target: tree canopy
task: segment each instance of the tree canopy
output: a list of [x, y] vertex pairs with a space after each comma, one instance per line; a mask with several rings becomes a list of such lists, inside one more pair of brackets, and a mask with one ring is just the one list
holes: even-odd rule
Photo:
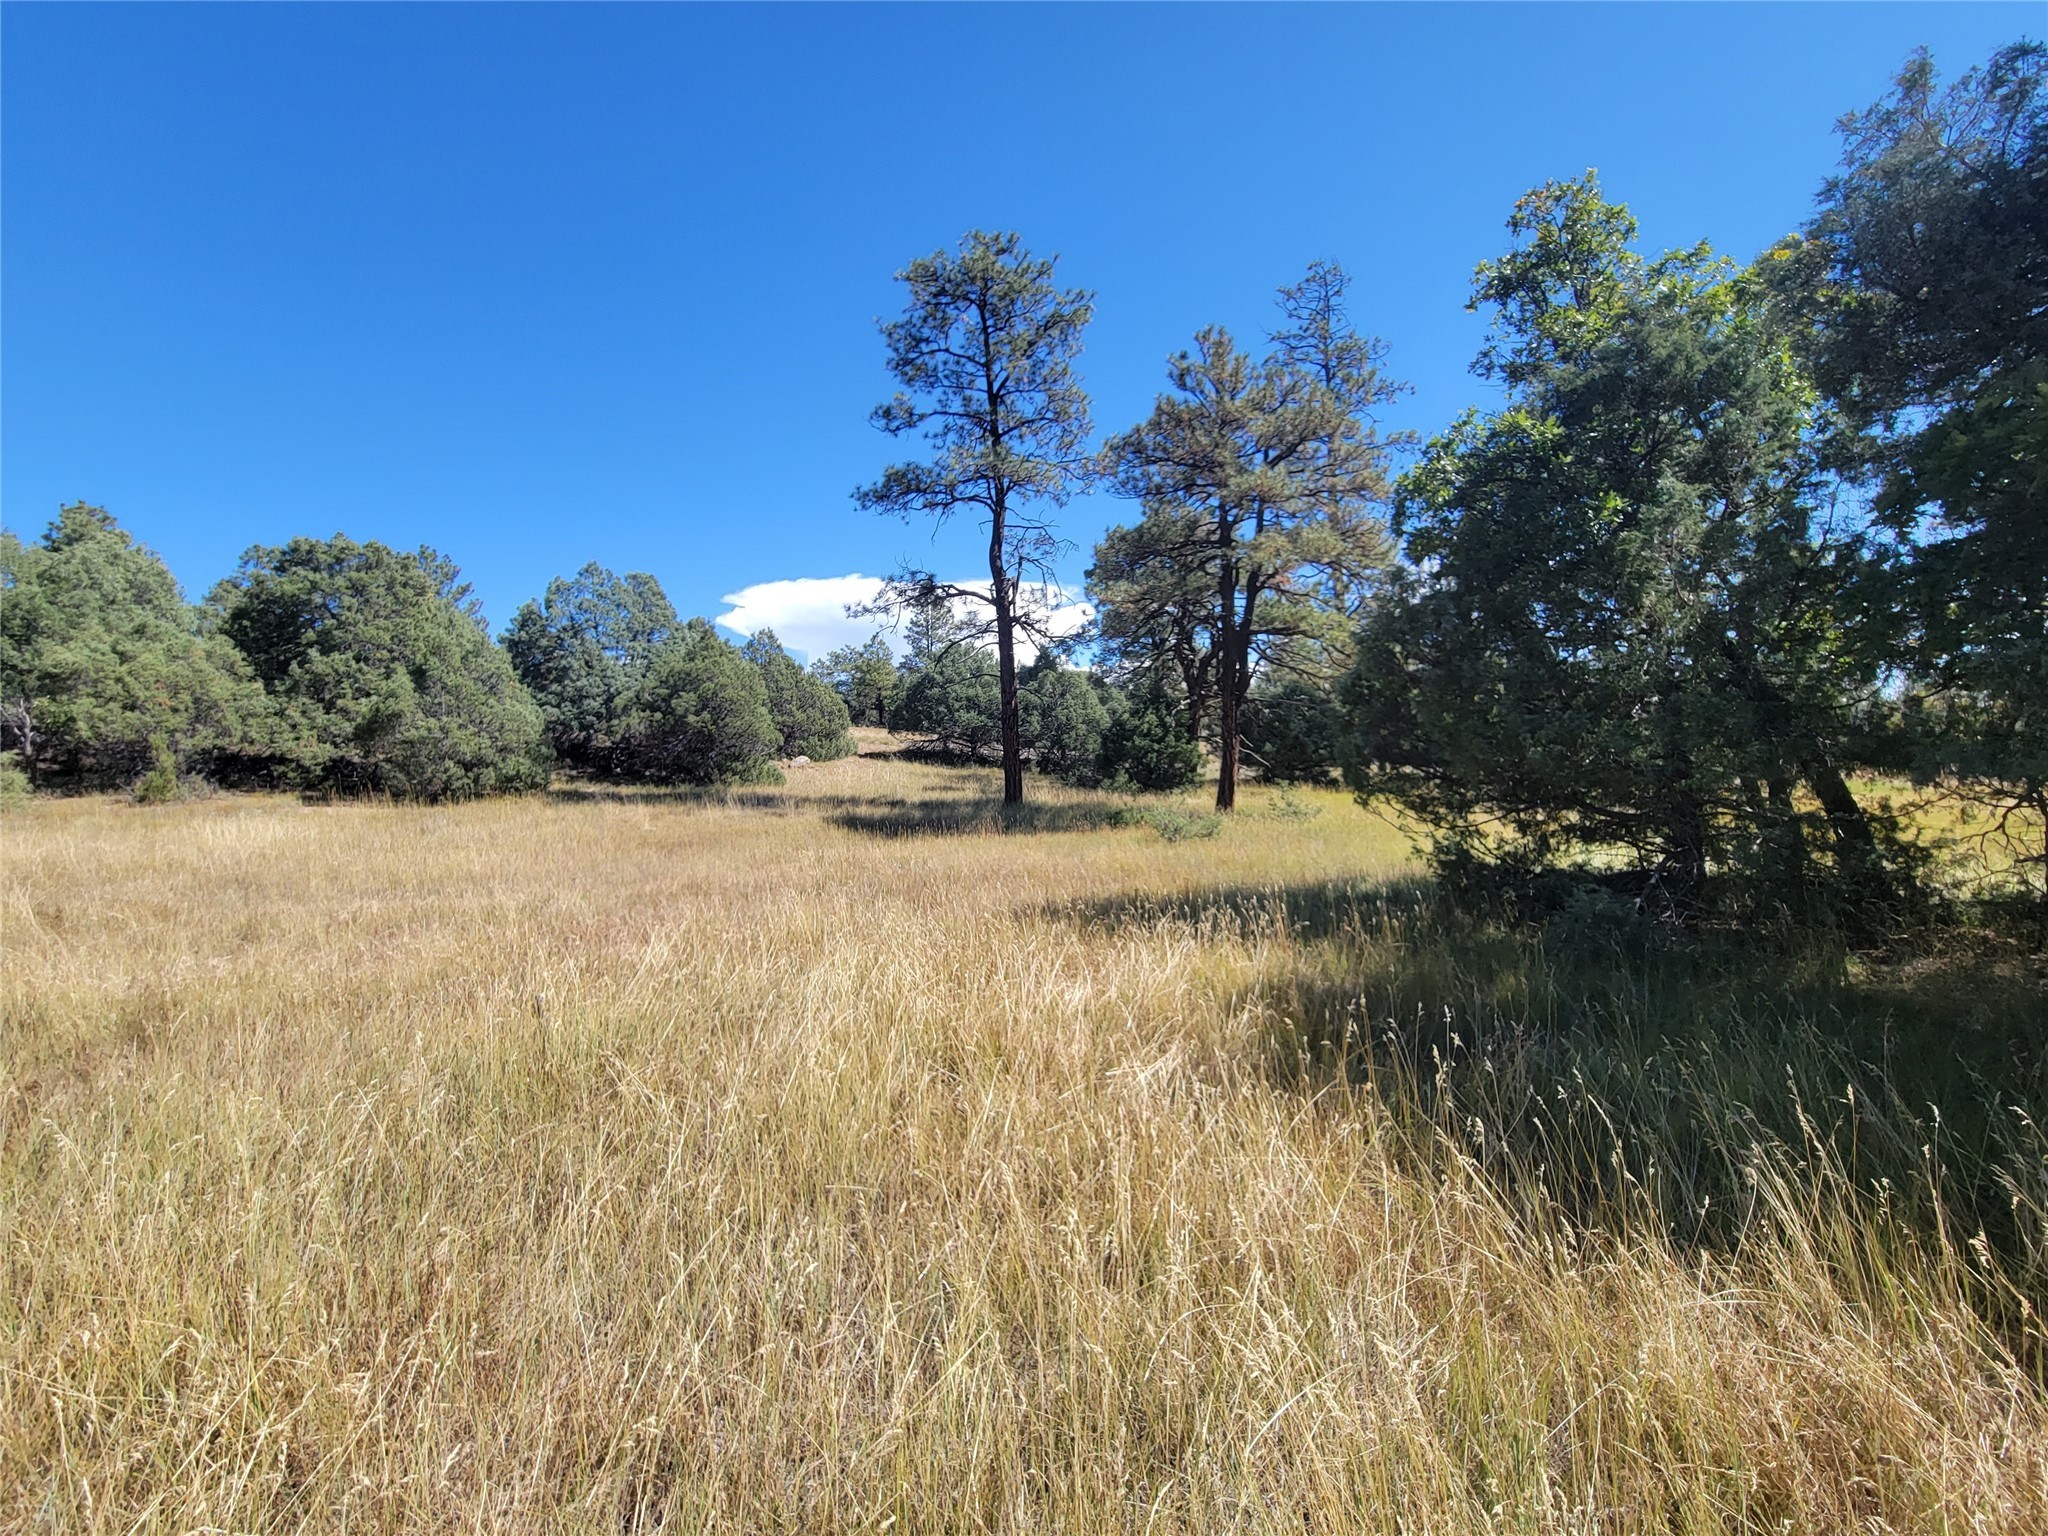
[[2022, 42], [1942, 88], [1924, 50], [1907, 63], [1888, 98], [1843, 120], [1844, 160], [1804, 233], [1775, 252], [1774, 282], [1805, 310], [1799, 341], [1836, 416], [1828, 442], [1837, 465], [1868, 492], [1876, 525], [1892, 540], [1868, 606], [1898, 624], [1892, 660], [1903, 676], [1904, 759], [1922, 779], [1985, 802], [2048, 898], [2048, 849], [2040, 829], [2048, 819], [2048, 201], [2048, 48]]
[[1062, 547], [1048, 515], [1092, 475], [1087, 400], [1073, 366], [1094, 301], [1087, 291], [1056, 287], [1053, 260], [1032, 257], [1015, 234], [972, 231], [954, 252], [939, 251], [913, 262], [898, 275], [909, 292], [903, 316], [882, 326], [890, 366], [902, 390], [873, 413], [874, 424], [892, 435], [920, 433], [931, 449], [928, 459], [891, 465], [877, 482], [855, 493], [859, 506], [903, 517], [973, 515], [987, 531], [987, 586], [940, 582], [929, 572], [905, 571], [883, 593], [884, 607], [957, 599], [987, 606], [996, 650], [998, 717], [1006, 803], [1023, 798], [1023, 750], [1018, 694], [1017, 635], [1049, 640], [1025, 599], [1026, 584], [1056, 584], [1055, 561]]
[[543, 716], [488, 633], [455, 564], [426, 546], [410, 554], [338, 534], [330, 539], [298, 538], [281, 547], [254, 547], [208, 598], [221, 634], [236, 647], [263, 688], [276, 717], [273, 753], [287, 781], [340, 793], [376, 792], [435, 801], [543, 787], [549, 768]]
[[18, 753], [31, 776], [41, 782], [124, 783], [142, 772], [161, 751], [178, 764], [210, 767], [260, 732], [264, 699], [233, 648], [203, 627], [160, 558], [134, 540], [104, 509], [79, 503], [63, 507], [38, 543], [24, 545], [10, 533], [0, 533], [0, 744]]
[[501, 640], [517, 674], [541, 707], [555, 754], [562, 760], [588, 768], [607, 768], [623, 730], [626, 710], [656, 651], [677, 628], [676, 613], [655, 577], [638, 571], [621, 577], [592, 561], [570, 579], [552, 579], [542, 597], [521, 605]]
[[[1435, 441], [1402, 484], [1398, 523], [1409, 559], [1394, 596], [1366, 622], [1348, 692], [1353, 715], [1351, 779], [1364, 793], [1392, 795], [1466, 845], [1485, 826], [1512, 832], [1539, 854], [1599, 847], [1631, 850], [1676, 910], [1697, 911], [1710, 867], [1774, 871], [1773, 895], [1790, 900], [1805, 880], [1810, 845], [1868, 890], [1880, 879], [1871, 828], [1841, 775], [1842, 744], [1879, 683], [1871, 658], [1844, 627], [1841, 586], [1855, 574], [1858, 543], [1832, 521], [1809, 434], [1814, 396], [1764, 284], [1699, 247], [1647, 259], [1634, 252], [1635, 221], [1588, 176], [1531, 192], [1510, 221], [1515, 248], [1481, 267], [1473, 303], [1492, 307], [1496, 323], [1477, 370], [1508, 390], [1504, 410], [1467, 415]], [[1822, 808], [1816, 820], [1793, 797], [1802, 781]]]

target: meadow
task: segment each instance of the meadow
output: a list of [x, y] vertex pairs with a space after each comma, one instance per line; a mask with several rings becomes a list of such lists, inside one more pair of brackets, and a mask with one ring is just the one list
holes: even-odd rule
[[0, 826], [0, 1528], [25, 1531], [2014, 1532], [2048, 1530], [2048, 1271], [2038, 957], [1990, 946], [1887, 963], [1736, 943], [1649, 947], [1595, 913], [1538, 930], [1452, 914], [1433, 899], [1402, 832], [1335, 792], [1255, 790], [1215, 834], [1195, 815], [1138, 820], [1114, 797], [1035, 783], [1023, 812], [1002, 814], [994, 773], [871, 755], [793, 770], [785, 787], [686, 793], [585, 787], [440, 809], [235, 796], [150, 808], [107, 797], [39, 801]]

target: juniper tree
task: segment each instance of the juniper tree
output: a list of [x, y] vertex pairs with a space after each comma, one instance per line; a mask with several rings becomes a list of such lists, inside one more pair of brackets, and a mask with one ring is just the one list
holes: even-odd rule
[[1053, 654], [1043, 651], [1024, 672], [1020, 692], [1024, 739], [1038, 769], [1071, 779], [1093, 776], [1109, 716], [1096, 687], [1087, 674], [1062, 664]]
[[784, 738], [771, 713], [768, 688], [758, 668], [700, 617], [680, 626], [656, 651], [629, 702], [619, 756], [625, 774], [654, 783], [702, 785], [778, 781], [774, 760]]
[[1053, 261], [1031, 257], [1016, 235], [973, 231], [953, 254], [942, 250], [914, 261], [897, 275], [909, 292], [903, 316], [882, 326], [890, 368], [902, 390], [872, 414], [876, 425], [893, 436], [920, 433], [932, 452], [926, 460], [891, 465], [877, 482], [854, 493], [859, 506], [905, 518], [974, 516], [987, 533], [988, 584], [940, 582], [929, 572], [907, 570], [891, 581], [881, 602], [901, 606], [923, 596], [985, 604], [995, 645], [1005, 802], [1023, 800], [1017, 637], [1051, 639], [1023, 597], [1028, 583], [1055, 584], [1054, 564], [1063, 547], [1049, 515], [1090, 477], [1088, 406], [1073, 365], [1092, 311], [1092, 294], [1055, 286]]
[[26, 545], [0, 532], [0, 746], [18, 752], [29, 775], [103, 784], [129, 780], [165, 753], [176, 768], [195, 761], [206, 768], [241, 751], [262, 730], [263, 697], [231, 645], [204, 629], [161, 559], [131, 538], [104, 509], [79, 503], [63, 507], [40, 541]]
[[1894, 660], [1905, 673], [1906, 760], [1922, 778], [1988, 803], [2038, 876], [2048, 872], [2041, 827], [2048, 821], [2048, 360], [2048, 48], [2021, 42], [1943, 88], [1924, 49], [1907, 63], [1888, 98], [1842, 120], [1843, 170], [1823, 187], [1817, 216], [1770, 263], [1777, 287], [1802, 299], [1813, 323], [1805, 338], [1819, 382], [1838, 413], [1831, 445], [1841, 466], [1868, 485], [1877, 524], [1894, 540], [1884, 582], [1874, 584], [1872, 609], [1902, 619]]
[[855, 748], [849, 732], [850, 716], [844, 700], [830, 685], [798, 666], [769, 628], [756, 632], [742, 648], [742, 655], [758, 669], [767, 692], [770, 714], [780, 734], [780, 755], [786, 758], [802, 756], [821, 761], [850, 756]]
[[[1857, 572], [1858, 546], [1834, 523], [1812, 447], [1813, 394], [1763, 283], [1698, 247], [1647, 260], [1634, 251], [1635, 221], [1588, 176], [1525, 196], [1510, 223], [1516, 249], [1481, 267], [1473, 304], [1492, 306], [1496, 324], [1476, 370], [1508, 391], [1504, 410], [1468, 414], [1433, 442], [1402, 484], [1397, 520], [1408, 556], [1395, 598], [1377, 606], [1362, 632], [1350, 687], [1352, 783], [1364, 793], [1390, 795], [1439, 828], [1456, 850], [1482, 827], [1516, 833], [1539, 858], [1590, 848], [1625, 849], [1656, 875], [1676, 910], [1696, 914], [1711, 870], [1751, 876], [1741, 888], [1761, 905], [1799, 900], [1813, 847], [1857, 900], [1879, 895], [1884, 879], [1871, 828], [1842, 773], [1856, 709], [1870, 702], [1878, 679], [1847, 626], [1841, 593]], [[1803, 781], [1822, 807], [1815, 817], [1794, 797]]]
[[606, 768], [622, 730], [625, 710], [654, 654], [677, 628], [677, 614], [654, 576], [636, 571], [621, 577], [592, 561], [570, 579], [554, 578], [540, 599], [520, 606], [500, 641], [516, 671], [543, 711], [555, 752], [564, 759], [586, 767]]
[[234, 644], [262, 684], [276, 717], [278, 765], [287, 777], [314, 788], [433, 800], [539, 788], [546, 784], [549, 757], [542, 714], [487, 633], [480, 608], [452, 561], [427, 547], [408, 553], [338, 535], [328, 540], [298, 538], [281, 547], [249, 549], [236, 575], [218, 584], [207, 600], [222, 634]]

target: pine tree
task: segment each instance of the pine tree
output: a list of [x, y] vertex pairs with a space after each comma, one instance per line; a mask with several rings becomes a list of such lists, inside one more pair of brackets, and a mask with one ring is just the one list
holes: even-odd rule
[[935, 597], [986, 605], [996, 653], [1005, 802], [1023, 799], [1023, 764], [1018, 692], [1017, 637], [1048, 639], [1025, 597], [1027, 584], [1051, 585], [1061, 545], [1048, 515], [1090, 477], [1088, 404], [1072, 365], [1093, 307], [1090, 293], [1054, 286], [1054, 261], [1032, 258], [1015, 235], [974, 231], [964, 238], [957, 253], [941, 251], [913, 262], [898, 276], [910, 292], [904, 316], [883, 326], [890, 368], [903, 390], [872, 415], [876, 425], [892, 435], [920, 433], [933, 451], [926, 461], [893, 465], [872, 485], [855, 493], [859, 506], [903, 517], [922, 514], [943, 522], [963, 513], [977, 518], [987, 533], [987, 586], [940, 582], [929, 572], [907, 571], [890, 583], [881, 604], [900, 607]]

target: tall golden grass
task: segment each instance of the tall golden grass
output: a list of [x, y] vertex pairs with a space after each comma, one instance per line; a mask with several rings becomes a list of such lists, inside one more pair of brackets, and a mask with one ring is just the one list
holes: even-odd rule
[[[1994, 1308], [1968, 1232], [1893, 1223], [1820, 1160], [1758, 1152], [1747, 1212], [1714, 1242], [1680, 1227], [1615, 1146], [1549, 1169], [1435, 1081], [1429, 1052], [1361, 1050], [1330, 1033], [1397, 1034], [1414, 999], [1384, 990], [1391, 963], [1449, 967], [1394, 896], [1411, 872], [1403, 839], [1337, 795], [1259, 796], [1216, 837], [1175, 842], [1107, 819], [1107, 800], [1034, 785], [1035, 807], [1005, 828], [987, 774], [866, 758], [798, 770], [787, 788], [702, 796], [586, 792], [435, 810], [232, 798], [155, 809], [100, 799], [40, 804], [4, 823], [4, 1141], [0, 1141], [0, 1525], [19, 1531], [2048, 1531], [2048, 1414], [2023, 1305]], [[1304, 921], [1303, 891], [1338, 902], [1337, 919]]]

